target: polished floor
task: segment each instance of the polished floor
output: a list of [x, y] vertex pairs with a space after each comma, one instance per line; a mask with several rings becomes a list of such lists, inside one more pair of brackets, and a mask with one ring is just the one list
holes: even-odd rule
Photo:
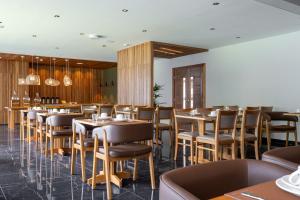
[[[19, 139], [19, 131], [17, 127], [15, 131], [9, 132], [6, 126], [0, 126], [0, 200], [5, 199], [28, 199], [32, 200], [39, 199], [57, 200], [62, 199], [64, 200], [69, 199], [75, 200], [80, 199], [106, 199], [106, 189], [105, 185], [98, 185], [96, 189], [92, 191], [91, 187], [81, 182], [80, 167], [80, 158], [78, 157], [76, 165], [76, 175], [70, 176], [70, 156], [56, 156], [53, 162], [41, 155], [34, 142], [30, 144]], [[158, 199], [158, 189], [154, 190], [151, 189], [149, 170], [147, 161], [139, 160], [138, 178], [136, 181], [130, 180], [125, 180], [121, 189], [113, 185], [113, 199]], [[159, 148], [155, 148], [155, 173], [157, 188], [159, 185], [159, 177], [162, 173], [183, 165], [184, 160], [180, 157], [176, 163], [171, 159], [170, 148], [168, 142], [168, 138], [164, 138], [164, 144]], [[87, 177], [91, 177], [92, 165], [92, 158], [89, 153], [87, 156]], [[132, 171], [132, 167], [133, 163], [127, 162], [127, 170]], [[167, 133], [162, 135], [168, 136]]]

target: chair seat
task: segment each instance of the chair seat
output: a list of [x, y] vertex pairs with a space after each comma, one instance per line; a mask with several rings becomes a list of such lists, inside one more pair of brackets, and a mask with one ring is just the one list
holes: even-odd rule
[[[257, 137], [253, 134], [246, 133], [245, 136], [245, 140], [248, 141], [253, 141], [257, 140]], [[236, 138], [235, 139], [239, 141], [241, 141], [241, 138], [240, 133], [237, 133]]]
[[190, 139], [195, 138], [200, 135], [199, 134], [198, 132], [181, 132], [179, 133], [178, 134], [178, 138], [192, 138]]
[[72, 136], [73, 132], [73, 130], [71, 129], [64, 129], [62, 130], [56, 130], [52, 131], [52, 135], [55, 136]]
[[296, 127], [295, 126], [283, 125], [272, 125], [270, 128], [271, 131], [285, 132], [288, 131], [296, 131]]
[[[168, 129], [172, 126], [170, 124], [160, 123], [158, 123], [158, 127], [160, 129]], [[156, 128], [157, 126], [157, 124], [154, 124], [154, 128]]]
[[[202, 142], [202, 141], [204, 142], [206, 141], [210, 143], [214, 143], [215, 139], [215, 134], [204, 134], [206, 135], [197, 136], [196, 139], [197, 141]], [[234, 141], [231, 135], [221, 134], [219, 136], [219, 142], [222, 143], [233, 143]]]
[[[92, 138], [85, 138], [84, 142], [83, 142], [85, 147], [93, 147], [94, 145], [94, 139]], [[77, 140], [76, 143], [80, 145], [80, 140]]]
[[[139, 144], [133, 143], [131, 144], [126, 144], [113, 146], [109, 147], [109, 156], [112, 157], [133, 157], [143, 155], [151, 152], [152, 151], [152, 147], [144, 144]], [[99, 151], [100, 153], [104, 154], [104, 148], [100, 146]]]

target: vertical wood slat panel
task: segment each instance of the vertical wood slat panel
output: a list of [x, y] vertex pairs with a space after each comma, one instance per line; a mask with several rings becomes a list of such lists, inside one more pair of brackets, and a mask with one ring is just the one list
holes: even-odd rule
[[24, 62], [23, 67], [21, 61], [1, 60], [0, 63], [0, 88], [1, 93], [0, 100], [0, 124], [2, 124], [7, 123], [6, 114], [4, 107], [9, 106], [12, 93], [13, 93], [14, 89], [21, 100], [22, 99], [26, 90], [28, 93], [28, 86], [19, 86], [18, 83], [18, 78], [24, 77], [27, 75], [28, 67], [29, 66], [28, 62]]
[[147, 42], [142, 44], [138, 45], [122, 50], [118, 52], [118, 104], [150, 105], [151, 106], [153, 103], [153, 94], [152, 90], [153, 86], [153, 48], [151, 42]]
[[41, 80], [41, 86], [30, 86], [30, 97], [34, 98], [37, 92], [39, 93], [41, 97], [58, 97], [62, 100], [66, 100], [68, 102], [88, 103], [101, 102], [101, 90], [100, 86], [101, 76], [102, 70], [93, 68], [84, 67], [70, 68], [71, 72], [71, 77], [74, 85], [68, 87], [64, 86], [63, 79], [65, 72], [65, 67], [56, 67], [55, 72], [55, 78], [60, 81], [60, 85], [56, 87], [53, 87], [45, 85], [45, 81], [49, 76], [49, 66], [44, 65], [39, 67], [39, 73]]

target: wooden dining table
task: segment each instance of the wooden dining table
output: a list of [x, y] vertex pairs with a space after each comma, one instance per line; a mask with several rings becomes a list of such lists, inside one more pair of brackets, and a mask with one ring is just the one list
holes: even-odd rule
[[[77, 122], [85, 126], [93, 127], [94, 128], [101, 127], [109, 125], [124, 125], [140, 124], [147, 123], [147, 122], [140, 120], [132, 120], [132, 119], [121, 121], [115, 121], [111, 118], [109, 119], [103, 120], [99, 120], [95, 121], [91, 119], [76, 119], [76, 123]], [[112, 163], [112, 168], [110, 176], [111, 176], [111, 183], [112, 183], [120, 187], [122, 186], [122, 180], [130, 178], [130, 173], [125, 171], [116, 172], [116, 168], [114, 163]], [[104, 171], [100, 171], [98, 175], [97, 175], [95, 179], [96, 184], [104, 184], [106, 183], [106, 179]], [[92, 178], [89, 178], [86, 182], [90, 185], [92, 185]]]
[[283, 190], [276, 186], [275, 180], [267, 182], [248, 187], [242, 189], [227, 193], [221, 196], [212, 199], [215, 200], [248, 200], [253, 199], [242, 195], [241, 193], [245, 192], [250, 193], [250, 194], [261, 198], [267, 200], [280, 200], [278, 199], [287, 200], [299, 200], [300, 197], [297, 196], [287, 192]]

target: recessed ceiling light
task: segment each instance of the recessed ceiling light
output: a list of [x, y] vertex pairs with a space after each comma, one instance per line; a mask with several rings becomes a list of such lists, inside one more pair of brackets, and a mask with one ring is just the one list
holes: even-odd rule
[[55, 18], [59, 18], [61, 16], [57, 14], [54, 15]]
[[209, 30], [213, 30], [212, 31], [217, 29], [213, 28], [210, 28]]
[[3, 25], [1, 26], [0, 27], [0, 28], [4, 28], [6, 26]]
[[98, 39], [105, 38], [105, 36], [97, 34], [88, 34], [88, 37], [91, 39]]
[[239, 39], [242, 37], [238, 36], [235, 38]]
[[82, 65], [84, 63], [80, 62], [75, 63], [78, 65]]
[[59, 47], [55, 47], [56, 50], [61, 49]]
[[128, 12], [128, 9], [122, 9], [122, 12]]
[[145, 29], [143, 29], [142, 32], [147, 32], [147, 30]]
[[218, 2], [214, 2], [213, 5], [215, 6], [221, 4]]
[[107, 42], [111, 43], [115, 43], [115, 41], [111, 40], [107, 40]]
[[104, 43], [102, 46], [103, 47], [107, 47]]
[[130, 44], [126, 43], [122, 45], [126, 47], [129, 46], [130, 46]]
[[85, 34], [84, 33], [80, 33], [81, 36]]
[[38, 36], [34, 34], [34, 35], [31, 36], [35, 38]]

